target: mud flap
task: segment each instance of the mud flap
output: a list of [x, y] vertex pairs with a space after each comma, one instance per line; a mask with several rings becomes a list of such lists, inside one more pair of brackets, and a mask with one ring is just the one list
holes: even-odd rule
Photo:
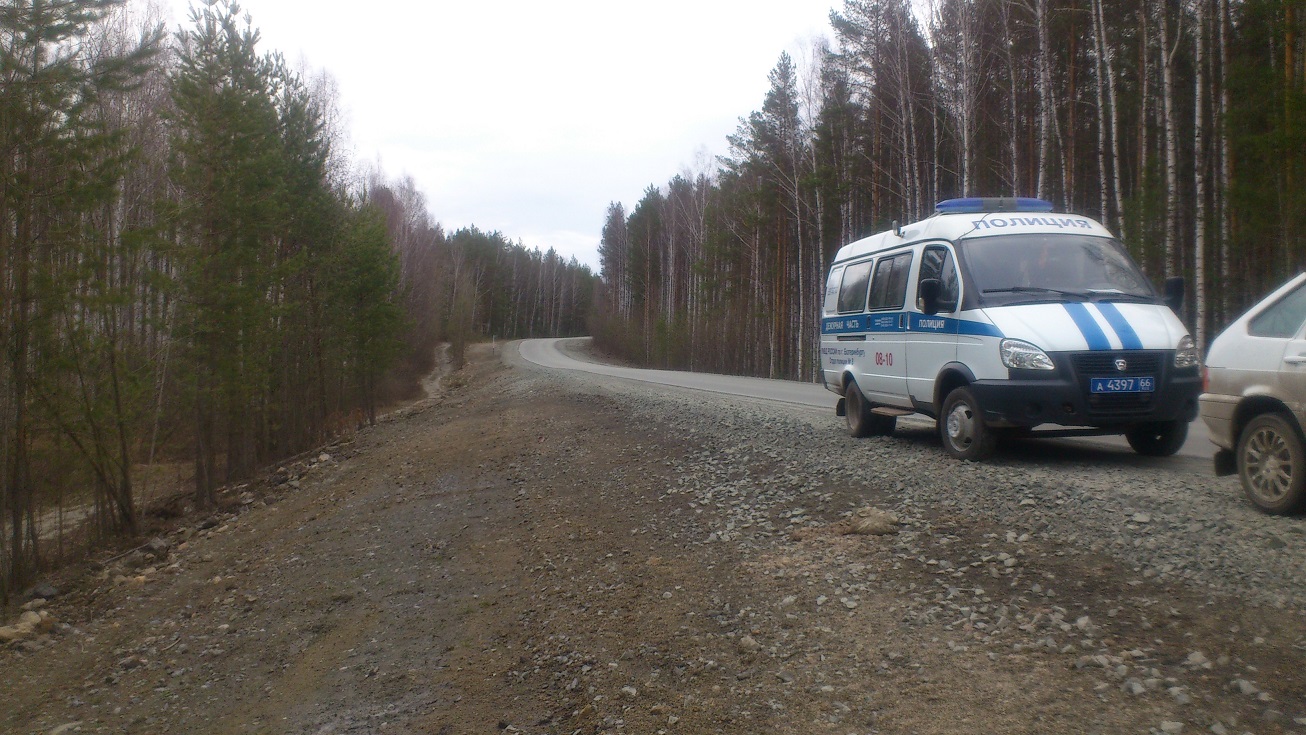
[[1221, 477], [1235, 474], [1237, 470], [1236, 454], [1231, 450], [1225, 449], [1221, 449], [1216, 452], [1214, 456], [1214, 469], [1215, 475]]

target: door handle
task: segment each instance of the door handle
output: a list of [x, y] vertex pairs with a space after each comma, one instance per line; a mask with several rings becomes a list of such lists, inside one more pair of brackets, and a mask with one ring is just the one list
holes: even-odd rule
[[1293, 356], [1287, 356], [1283, 358], [1283, 361], [1288, 364], [1297, 365], [1306, 364], [1306, 355], [1297, 355]]

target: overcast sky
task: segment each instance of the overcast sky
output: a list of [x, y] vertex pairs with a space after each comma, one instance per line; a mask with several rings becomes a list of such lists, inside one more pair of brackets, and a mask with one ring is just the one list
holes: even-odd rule
[[[631, 209], [649, 184], [661, 185], [685, 168], [696, 169], [727, 151], [725, 136], [734, 132], [739, 118], [759, 109], [769, 84], [767, 76], [784, 50], [798, 58], [817, 36], [827, 34], [829, 10], [842, 0], [662, 0], [653, 3], [622, 0], [245, 0], [239, 4], [262, 34], [264, 51], [281, 51], [290, 63], [328, 71], [338, 82], [356, 161], [379, 161], [390, 178], [409, 175], [427, 198], [429, 211], [448, 231], [472, 224], [542, 249], [552, 247], [598, 269], [597, 247], [607, 204], [619, 200]], [[174, 28], [187, 20], [188, 0], [173, 0]]]

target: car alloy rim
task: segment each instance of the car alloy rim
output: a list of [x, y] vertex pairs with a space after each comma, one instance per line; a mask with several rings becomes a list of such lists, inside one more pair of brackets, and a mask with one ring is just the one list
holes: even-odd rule
[[1277, 502], [1285, 495], [1292, 480], [1292, 466], [1290, 449], [1283, 436], [1270, 428], [1261, 428], [1249, 439], [1246, 450], [1249, 481], [1256, 496], [1268, 502]]

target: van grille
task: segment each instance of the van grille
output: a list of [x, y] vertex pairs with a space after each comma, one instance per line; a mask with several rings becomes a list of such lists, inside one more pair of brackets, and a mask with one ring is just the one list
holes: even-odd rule
[[[1072, 363], [1078, 375], [1085, 379], [1085, 385], [1087, 385], [1087, 379], [1093, 377], [1111, 377], [1119, 375], [1140, 376], [1148, 375], [1158, 377], [1165, 353], [1161, 352], [1122, 351], [1118, 352], [1101, 351], [1072, 354]], [[1127, 364], [1127, 368], [1123, 373], [1118, 371], [1115, 365], [1116, 358], [1123, 358]]]
[[[1126, 416], [1144, 414], [1153, 411], [1158, 392], [1146, 393], [1093, 394], [1089, 391], [1091, 378], [1107, 378], [1117, 376], [1141, 377], [1150, 376], [1155, 378], [1158, 391], [1165, 382], [1165, 366], [1168, 353], [1164, 351], [1095, 351], [1070, 354], [1070, 361], [1078, 384], [1085, 397], [1090, 414], [1098, 416]], [[1118, 359], [1124, 359], [1127, 366], [1124, 371], [1119, 371], [1114, 363]]]

